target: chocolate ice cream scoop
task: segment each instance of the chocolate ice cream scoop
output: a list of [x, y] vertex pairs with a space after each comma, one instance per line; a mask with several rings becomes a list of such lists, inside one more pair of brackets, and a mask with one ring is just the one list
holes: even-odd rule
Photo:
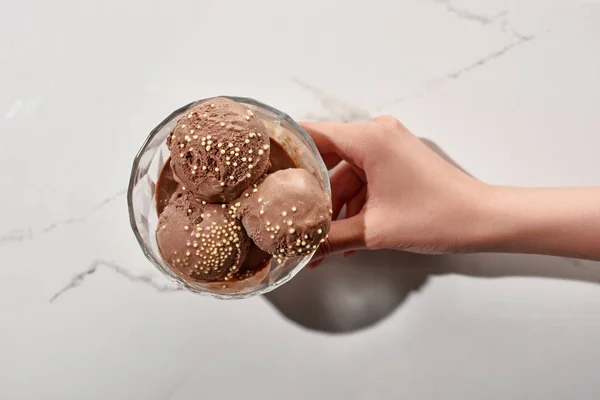
[[232, 216], [233, 212], [226, 204], [205, 204], [194, 199], [189, 193], [179, 191], [174, 193], [159, 218], [159, 223], [157, 231], [157, 243], [164, 260], [177, 272], [181, 275], [201, 281], [226, 281], [243, 279], [245, 276], [239, 276], [240, 268], [248, 252], [250, 241], [239, 221]]
[[248, 190], [235, 205], [237, 214], [250, 237], [260, 249], [281, 258], [298, 256], [314, 251], [325, 238], [329, 230], [331, 221], [331, 200], [317, 179], [307, 170], [295, 168], [276, 171], [269, 175], [255, 188]]
[[197, 197], [210, 203], [228, 202], [238, 197], [246, 189], [263, 177], [269, 166], [269, 136], [263, 122], [245, 105], [226, 98], [215, 98], [195, 105], [178, 122], [167, 142], [171, 153], [171, 164], [176, 178]]

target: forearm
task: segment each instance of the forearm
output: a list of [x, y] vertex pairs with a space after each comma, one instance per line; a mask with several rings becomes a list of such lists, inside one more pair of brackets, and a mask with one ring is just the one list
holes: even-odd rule
[[479, 214], [473, 247], [478, 251], [542, 254], [600, 260], [600, 187], [578, 188], [544, 188], [534, 189], [503, 187], [490, 187], [483, 201]]

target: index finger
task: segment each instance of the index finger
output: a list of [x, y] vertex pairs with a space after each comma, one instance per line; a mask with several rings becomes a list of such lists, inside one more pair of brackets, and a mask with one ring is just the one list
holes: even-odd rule
[[319, 151], [323, 155], [335, 155], [362, 169], [364, 161], [364, 150], [369, 139], [367, 123], [348, 123], [326, 122], [301, 122], [300, 125], [313, 139]]

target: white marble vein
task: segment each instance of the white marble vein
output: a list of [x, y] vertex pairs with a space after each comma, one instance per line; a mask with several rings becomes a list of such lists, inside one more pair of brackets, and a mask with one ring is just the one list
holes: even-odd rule
[[183, 289], [174, 285], [159, 284], [154, 281], [154, 277], [150, 275], [134, 275], [127, 269], [113, 262], [105, 260], [94, 260], [86, 270], [75, 275], [67, 285], [52, 295], [49, 301], [52, 303], [67, 292], [81, 286], [87, 278], [95, 273], [101, 267], [106, 268], [118, 275], [133, 283], [138, 283], [150, 286], [155, 290], [162, 293], [169, 292], [175, 292]]
[[540, 35], [527, 36], [516, 34], [516, 39], [501, 48], [490, 53], [480, 58], [461, 68], [452, 71], [441, 77], [432, 80], [426, 83], [420, 92], [413, 94], [408, 97], [402, 97], [395, 99], [390, 102], [375, 108], [379, 112], [383, 112], [400, 104], [408, 101], [416, 99], [428, 94], [444, 85], [449, 81], [455, 80], [460, 78], [464, 75], [493, 61], [503, 56], [512, 50], [529, 42], [537, 38]]
[[100, 201], [87, 212], [82, 215], [70, 217], [52, 222], [45, 226], [38, 229], [30, 228], [26, 228], [15, 230], [0, 234], [0, 247], [11, 242], [21, 242], [33, 239], [37, 236], [46, 234], [58, 228], [61, 228], [70, 225], [85, 222], [88, 217], [108, 204], [122, 197], [126, 192], [126, 190], [121, 190], [116, 193]]
[[368, 120], [372, 117], [370, 113], [363, 108], [345, 101], [337, 98], [324, 90], [309, 84], [297, 78], [291, 79], [301, 87], [309, 91], [315, 98], [319, 100], [322, 110], [313, 112], [309, 112], [303, 115], [301, 119], [312, 120], [316, 120], [350, 122], [356, 122]]
[[432, 0], [436, 3], [443, 5], [449, 13], [451, 13], [455, 15], [459, 18], [480, 23], [482, 25], [488, 25], [494, 23], [500, 19], [506, 17], [509, 11], [505, 10], [502, 10], [498, 12], [491, 16], [486, 15], [473, 12], [468, 9], [462, 8], [455, 6], [452, 0]]

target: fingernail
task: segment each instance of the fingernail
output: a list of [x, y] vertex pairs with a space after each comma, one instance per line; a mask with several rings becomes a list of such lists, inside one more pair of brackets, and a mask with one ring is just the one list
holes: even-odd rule
[[353, 251], [348, 251], [344, 253], [344, 257], [349, 257], [353, 255], [358, 251], [355, 250], [351, 250]]

